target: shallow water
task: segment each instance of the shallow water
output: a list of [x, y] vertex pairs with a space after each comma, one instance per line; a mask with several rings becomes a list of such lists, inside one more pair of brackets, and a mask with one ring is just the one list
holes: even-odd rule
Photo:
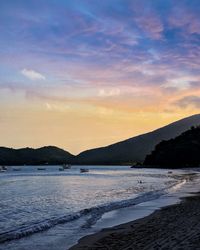
[[[177, 170], [170, 174], [168, 170], [148, 169], [131, 169], [126, 166], [111, 166], [107, 167], [103, 166], [87, 167], [90, 171], [87, 173], [80, 173], [80, 167], [74, 165], [71, 170], [60, 171], [58, 166], [44, 167], [47, 169], [39, 172], [35, 166], [21, 167], [21, 171], [14, 171], [10, 169], [6, 172], [0, 174], [0, 249], [37, 249], [39, 250], [48, 249], [52, 250], [57, 249], [66, 249], [77, 241], [82, 236], [88, 233], [91, 233], [105, 226], [109, 226], [113, 225], [113, 218], [117, 221], [116, 214], [125, 209], [130, 212], [139, 207], [146, 202], [148, 209], [148, 202], [154, 201], [166, 197], [176, 200], [180, 193], [186, 193], [188, 183], [194, 183], [194, 179], [187, 176], [194, 170]], [[110, 223], [107, 225], [105, 224], [109, 217]], [[137, 216], [136, 209], [132, 214]]]

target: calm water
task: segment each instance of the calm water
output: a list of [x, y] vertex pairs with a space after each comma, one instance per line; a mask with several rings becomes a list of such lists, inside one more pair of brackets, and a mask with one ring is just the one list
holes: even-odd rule
[[159, 199], [165, 196], [175, 196], [176, 190], [181, 190], [189, 184], [193, 187], [195, 181], [190, 174], [194, 171], [179, 170], [169, 173], [168, 170], [143, 169], [131, 169], [128, 167], [117, 166], [107, 167], [86, 167], [91, 170], [87, 173], [80, 173], [80, 167], [74, 165], [71, 170], [59, 171], [57, 166], [46, 167], [46, 170], [38, 171], [36, 166], [28, 166], [19, 171], [8, 170], [6, 173], [0, 173], [0, 249], [6, 249], [10, 250], [33, 249], [43, 250], [66, 249], [77, 241], [77, 239], [86, 234], [95, 231], [95, 225], [107, 214], [120, 209], [134, 207], [135, 205], [154, 200]]

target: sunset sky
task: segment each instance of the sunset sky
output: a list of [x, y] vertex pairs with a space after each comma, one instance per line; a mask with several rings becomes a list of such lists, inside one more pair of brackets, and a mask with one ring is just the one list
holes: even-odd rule
[[0, 128], [1, 146], [16, 147], [38, 147], [46, 145], [55, 145], [76, 154], [83, 150], [113, 143], [157, 128], [179, 119], [200, 112], [200, 0], [194, 0], [83, 0], [0, 0]]

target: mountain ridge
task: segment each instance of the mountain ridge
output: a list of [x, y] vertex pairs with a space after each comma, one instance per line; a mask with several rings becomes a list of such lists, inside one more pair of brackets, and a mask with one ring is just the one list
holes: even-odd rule
[[196, 114], [182, 119], [174, 122], [152, 131], [139, 135], [130, 138], [107, 146], [86, 150], [75, 156], [67, 151], [59, 148], [55, 146], [46, 146], [34, 149], [29, 147], [25, 148], [14, 149], [12, 148], [0, 147], [0, 165], [39, 165], [48, 163], [49, 164], [61, 164], [66, 163], [84, 165], [97, 165], [132, 164], [136, 162], [143, 162], [146, 156], [151, 153], [157, 144], [164, 140], [168, 140], [174, 138], [187, 130], [191, 127], [200, 125], [200, 114]]
[[146, 155], [149, 154], [160, 141], [173, 138], [190, 128], [192, 126], [196, 126], [200, 124], [200, 114], [196, 114], [182, 119], [169, 124], [157, 129], [150, 132], [133, 137], [107, 146], [93, 149], [84, 151], [79, 154], [75, 157], [76, 164], [130, 164], [137, 161], [142, 162], [144, 161]]

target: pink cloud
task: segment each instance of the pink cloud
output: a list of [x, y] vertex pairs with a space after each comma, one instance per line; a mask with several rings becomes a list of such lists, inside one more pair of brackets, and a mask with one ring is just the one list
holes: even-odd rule
[[149, 14], [144, 14], [135, 18], [137, 24], [139, 28], [143, 31], [151, 38], [158, 40], [162, 38], [162, 34], [164, 27], [163, 29], [163, 25], [159, 17], [152, 13], [147, 13]]
[[195, 34], [193, 33], [200, 34], [200, 22], [199, 13], [198, 15], [192, 11], [189, 10], [182, 6], [180, 6], [178, 7], [173, 9], [173, 10], [169, 18], [169, 23], [172, 27], [179, 28], [184, 28], [184, 32], [185, 31], [190, 34]]
[[136, 24], [141, 31], [147, 36], [152, 39], [158, 40], [162, 38], [163, 37], [162, 33], [164, 29], [164, 28], [163, 24], [159, 15], [152, 7], [150, 3], [150, 1], [138, 0], [135, 1], [134, 0], [132, 4], [133, 16], [134, 14], [133, 18], [136, 23]]

